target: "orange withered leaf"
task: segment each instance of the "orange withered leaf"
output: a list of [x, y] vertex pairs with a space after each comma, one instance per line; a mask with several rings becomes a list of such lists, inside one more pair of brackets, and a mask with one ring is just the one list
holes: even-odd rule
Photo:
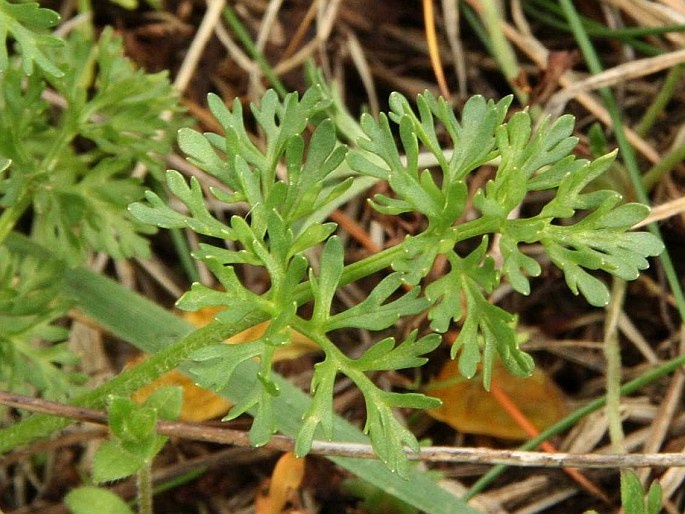
[[[483, 389], [481, 377], [477, 376], [469, 380], [462, 377], [459, 373], [456, 360], [449, 360], [443, 367], [439, 374], [426, 386], [425, 393], [443, 400], [443, 406], [427, 411], [431, 416], [464, 433], [479, 434], [514, 440], [523, 440], [529, 437], [523, 429], [516, 424], [512, 418], [491, 393]], [[558, 421], [565, 415], [565, 402], [563, 394], [550, 378], [541, 369], [536, 368], [532, 376], [524, 378], [513, 376], [499, 362], [493, 367], [492, 380], [516, 405], [540, 432]]]

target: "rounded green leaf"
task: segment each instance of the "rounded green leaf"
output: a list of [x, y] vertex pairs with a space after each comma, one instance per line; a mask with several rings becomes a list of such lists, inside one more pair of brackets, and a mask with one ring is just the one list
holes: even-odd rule
[[98, 448], [94, 459], [92, 473], [93, 480], [97, 483], [108, 482], [125, 478], [134, 474], [144, 465], [144, 459], [132, 454], [124, 449], [115, 441], [106, 441]]
[[603, 307], [609, 303], [610, 295], [606, 285], [598, 279], [587, 273], [581, 271], [581, 272], [577, 274], [577, 287], [590, 304], [596, 307]]
[[121, 498], [112, 492], [106, 489], [88, 486], [75, 489], [69, 492], [65, 498], [65, 502], [73, 514], [89, 514], [96, 512], [99, 514], [133, 514], [133, 512]]

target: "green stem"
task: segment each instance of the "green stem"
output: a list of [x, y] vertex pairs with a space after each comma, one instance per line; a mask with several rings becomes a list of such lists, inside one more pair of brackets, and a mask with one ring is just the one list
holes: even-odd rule
[[[544, 441], [569, 429], [579, 422], [582, 418], [602, 408], [606, 403], [606, 395], [598, 398], [572, 413], [544, 431], [538, 436], [530, 440], [517, 449], [522, 450], [532, 450], [538, 447]], [[635, 379], [623, 385], [620, 389], [620, 396], [632, 394], [649, 384], [675, 371], [685, 365], [685, 355], [682, 355], [663, 364]], [[469, 490], [464, 498], [468, 500], [483, 491], [507, 469], [507, 465], [497, 465], [477, 481]]]
[[226, 6], [223, 11], [224, 18], [250, 55], [257, 63], [261, 69], [264, 75], [270, 82], [274, 90], [278, 93], [279, 97], [284, 98], [288, 91], [283, 84], [270, 65], [256, 46], [247, 30], [230, 7]]
[[37, 168], [39, 171], [39, 175], [50, 175], [55, 169], [59, 161], [59, 157], [63, 154], [65, 149], [74, 139], [79, 134], [75, 127], [77, 123], [72, 114], [72, 108], [70, 104], [62, 114], [61, 125], [59, 133], [55, 138], [52, 144]]
[[18, 221], [32, 203], [35, 188], [40, 180], [42, 176], [48, 176], [54, 169], [58, 162], [58, 158], [68, 144], [72, 141], [76, 134], [69, 126], [70, 124], [65, 121], [60, 130], [42, 161], [36, 165], [36, 172], [32, 179], [28, 179], [18, 200], [12, 205], [3, 211], [0, 217], [0, 245], [4, 242], [7, 237], [12, 231]]
[[459, 2], [460, 11], [464, 16], [465, 20], [481, 42], [489, 54], [494, 55], [494, 51], [493, 46], [488, 36], [488, 34], [481, 21], [474, 10], [465, 2]]
[[501, 219], [493, 217], [483, 217], [462, 223], [449, 229], [453, 238], [454, 244], [463, 241], [488, 234], [502, 232], [501, 227], [503, 223]]
[[485, 0], [481, 2], [483, 9], [481, 17], [489, 36], [494, 57], [502, 69], [506, 79], [514, 91], [520, 103], [524, 106], [528, 101], [528, 94], [520, 87], [516, 83], [520, 70], [515, 54], [502, 29], [502, 17], [500, 4], [494, 0]]
[[685, 142], [673, 150], [663, 156], [661, 160], [657, 163], [643, 175], [643, 182], [644, 186], [647, 190], [651, 190], [662, 177], [685, 159]]
[[669, 70], [663, 85], [640, 121], [634, 129], [639, 135], [644, 137], [652, 127], [656, 121], [658, 116], [662, 113], [675, 92], [675, 88], [679, 84], [684, 68], [682, 64], [678, 64]]
[[[340, 282], [341, 286], [357, 281], [374, 273], [390, 267], [393, 262], [401, 257], [405, 251], [404, 244], [402, 243], [372, 255], [360, 261], [348, 265], [344, 268]], [[307, 302], [312, 298], [310, 284], [307, 282], [298, 285], [293, 292], [293, 299], [300, 305]]]
[[0, 245], [3, 244], [8, 235], [11, 233], [18, 221], [31, 204], [32, 200], [32, 196], [27, 187], [22, 193], [19, 199], [11, 206], [5, 209], [0, 216]]
[[626, 290], [626, 284], [624, 280], [617, 278], [613, 278], [612, 285], [611, 303], [607, 306], [607, 316], [605, 324], [604, 353], [607, 365], [606, 374], [606, 410], [609, 428], [609, 433], [613, 451], [617, 453], [625, 453], [624, 436], [621, 417], [620, 406], [621, 395], [620, 390], [622, 365], [617, 327]]
[[338, 369], [342, 369], [349, 360], [345, 355], [326, 335], [321, 333], [311, 321], [296, 319], [293, 325], [293, 328], [305, 336], [318, 344], [327, 356], [336, 363]]
[[196, 261], [191, 256], [192, 251], [181, 229], [169, 229], [170, 236], [177, 256], [180, 264], [190, 282], [202, 282]]
[[[360, 261], [345, 266], [340, 282], [341, 286], [346, 285], [359, 280], [377, 272], [392, 266], [393, 262], [403, 257], [406, 251], [404, 242], [372, 255]], [[455, 243], [497, 231], [501, 221], [494, 218], [480, 218], [446, 229], [445, 239], [450, 239]], [[308, 283], [303, 283], [298, 285], [292, 296], [298, 304], [302, 304], [311, 299], [311, 291]]]
[[151, 462], [148, 461], [136, 472], [138, 504], [138, 510], [139, 514], [153, 514], [153, 501], [152, 478], [152, 469]]

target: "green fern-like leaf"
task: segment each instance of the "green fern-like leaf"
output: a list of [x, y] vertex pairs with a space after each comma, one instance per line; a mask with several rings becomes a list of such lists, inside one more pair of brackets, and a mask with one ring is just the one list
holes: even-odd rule
[[56, 26], [60, 20], [59, 15], [52, 10], [40, 7], [38, 3], [13, 4], [5, 0], [0, 0], [0, 73], [5, 72], [9, 66], [7, 46], [7, 38], [9, 34], [17, 42], [22, 58], [22, 67], [25, 74], [30, 75], [34, 72], [34, 63], [47, 73], [56, 77], [62, 77], [65, 73], [52, 62], [50, 58], [43, 52], [42, 47], [53, 47], [63, 45], [63, 41], [42, 31]]
[[[416, 330], [398, 345], [393, 337], [381, 337], [356, 360], [336, 346], [337, 330], [362, 329], [374, 332], [387, 330], [403, 317], [427, 312], [433, 332], [446, 332], [454, 323], [462, 326], [451, 351], [463, 376], [472, 377], [482, 368], [484, 385], [489, 387], [496, 358], [512, 373], [524, 377], [533, 371], [533, 359], [519, 348], [515, 315], [490, 302], [488, 297], [505, 279], [521, 294], [530, 294], [529, 278], [541, 274], [541, 265], [526, 252], [526, 244], [541, 243], [551, 259], [563, 271], [572, 293], [583, 293], [594, 306], [604, 303], [606, 295], [603, 283], [589, 272], [599, 269], [623, 278], [634, 278], [662, 248], [650, 234], [627, 232], [646, 215], [645, 207], [621, 203], [620, 194], [610, 191], [586, 191], [588, 184], [611, 166], [612, 155], [587, 162], [570, 155], [575, 143], [572, 117], [545, 121], [534, 131], [529, 113], [521, 111], [505, 121], [511, 97], [495, 103], [476, 96], [467, 102], [459, 119], [447, 102], [428, 93], [417, 97], [416, 110], [397, 92], [390, 97], [391, 113], [362, 117], [359, 146], [350, 150], [338, 142], [326, 87], [315, 86], [303, 95], [289, 94], [281, 102], [273, 91], [250, 109], [265, 138], [263, 146], [255, 145], [245, 128], [241, 104], [235, 101], [230, 109], [215, 95], [209, 97], [210, 108], [223, 127], [226, 136], [183, 129], [179, 135], [180, 146], [194, 163], [223, 184], [210, 190], [213, 199], [230, 205], [247, 204], [245, 212], [220, 221], [206, 206], [205, 192], [195, 178], [188, 182], [177, 172], [168, 172], [166, 185], [187, 209], [173, 210], [157, 196], [147, 193], [148, 202], [130, 206], [137, 218], [161, 227], [189, 228], [204, 236], [228, 240], [226, 248], [204, 241], [193, 255], [207, 265], [226, 290], [219, 292], [197, 284], [177, 302], [181, 308], [193, 310], [208, 306], [228, 307], [216, 316], [216, 323], [235, 323], [256, 312], [271, 319], [264, 336], [240, 345], [217, 345], [193, 355], [196, 381], [214, 389], [226, 387], [238, 366], [256, 358], [260, 366], [254, 380], [240, 385], [245, 392], [226, 420], [249, 411], [256, 415], [250, 434], [253, 444], [264, 444], [276, 429], [271, 400], [280, 393], [270, 375], [275, 350], [290, 343], [290, 330], [297, 330], [320, 346], [325, 358], [315, 365], [311, 386], [313, 401], [304, 416], [296, 443], [297, 455], [306, 455], [317, 437], [333, 438], [333, 397], [337, 376], [345, 375], [355, 383], [364, 397], [367, 413], [365, 428], [379, 457], [392, 469], [404, 475], [409, 467], [406, 450], [419, 450], [415, 436], [395, 417], [395, 409], [435, 408], [439, 401], [416, 393], [382, 390], [372, 381], [370, 373], [422, 366], [441, 340], [437, 333], [420, 336]], [[412, 212], [426, 216], [426, 230], [360, 263], [347, 264], [342, 239], [334, 235], [335, 225], [310, 221], [310, 215], [334, 200], [355, 179], [325, 185], [345, 163], [360, 174], [386, 181], [391, 193], [375, 196], [370, 205], [388, 216]], [[341, 307], [335, 296], [343, 285], [390, 267], [394, 270], [354, 306]], [[532, 217], [514, 217], [529, 191], [550, 190], [552, 199]], [[269, 280], [263, 294], [253, 293], [242, 281], [242, 266], [260, 267]], [[490, 160], [495, 170], [488, 182], [470, 198], [467, 175]], [[422, 297], [420, 285], [441, 256], [449, 263], [449, 272], [428, 284]], [[432, 153], [437, 166], [432, 170], [418, 169], [421, 149]], [[460, 221], [469, 199], [476, 210], [476, 219]], [[491, 241], [499, 241], [501, 263], [489, 255]], [[440, 133], [447, 134], [454, 148], [448, 152], [443, 149]], [[309, 310], [298, 309], [304, 301], [312, 304]]]

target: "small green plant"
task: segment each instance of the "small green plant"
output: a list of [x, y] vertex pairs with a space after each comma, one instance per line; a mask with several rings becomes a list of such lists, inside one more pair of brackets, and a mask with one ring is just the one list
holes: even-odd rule
[[659, 483], [655, 481], [651, 484], [645, 498], [645, 492], [636, 474], [631, 471], [622, 472], [621, 479], [621, 501], [626, 513], [627, 514], [657, 514], [661, 511], [662, 495], [662, 489]]
[[[141, 203], [144, 186], [130, 175], [134, 165], [143, 163], [154, 177], [163, 177], [161, 156], [169, 151], [173, 126], [158, 117], [164, 111], [178, 111], [177, 98], [164, 74], [145, 74], [123, 56], [121, 41], [108, 28], [96, 39], [78, 27], [65, 39], [46, 34], [60, 17], [35, 3], [0, 3], [0, 380], [2, 388], [56, 398], [75, 397], [83, 377], [72, 371], [76, 358], [65, 349], [66, 332], [57, 322], [73, 303], [65, 294], [67, 277], [90, 277], [88, 285], [106, 286], [76, 268], [98, 251], [116, 258], [147, 255], [151, 227], [188, 228], [206, 237], [194, 256], [208, 266], [225, 289], [219, 292], [196, 283], [177, 303], [182, 309], [227, 306], [207, 332], [198, 331], [183, 339], [185, 325], [166, 334], [172, 359], [146, 367], [149, 376], [181, 361], [179, 346], [203, 347], [192, 355], [192, 372], [199, 384], [221, 391], [242, 371], [258, 367], [247, 379], [247, 390], [227, 416], [227, 420], [248, 411], [256, 415], [250, 434], [253, 444], [264, 444], [278, 428], [272, 402], [289, 385], [273, 374], [272, 361], [275, 350], [289, 343], [293, 328], [319, 344], [325, 357], [315, 367], [311, 387], [313, 400], [303, 416], [296, 442], [298, 455], [307, 454], [315, 438], [334, 438], [333, 390], [339, 374], [349, 377], [363, 393], [367, 409], [366, 430], [377, 452], [390, 469], [410, 474], [405, 448], [419, 449], [414, 435], [394, 415], [397, 408], [432, 408], [438, 401], [425, 395], [384, 390], [371, 380], [375, 372], [420, 367], [451, 325], [461, 329], [451, 352], [464, 376], [471, 377], [482, 367], [485, 386], [490, 386], [492, 363], [498, 357], [513, 374], [529, 375], [534, 361], [518, 347], [515, 316], [488, 301], [488, 295], [505, 280], [522, 295], [530, 292], [529, 278], [539, 275], [542, 267], [524, 251], [526, 245], [539, 243], [564, 275], [570, 289], [598, 307], [607, 303], [609, 291], [593, 271], [601, 270], [630, 281], [664, 246], [651, 234], [628, 232], [647, 212], [646, 206], [622, 203], [618, 192], [586, 188], [612, 164], [613, 153], [591, 161], [574, 158], [573, 118], [546, 120], [536, 132], [526, 111], [507, 117], [511, 97], [494, 103], [474, 96], [458, 118], [448, 103], [428, 93], [417, 97], [415, 106], [397, 92], [390, 97], [390, 113], [361, 119], [362, 137], [345, 147], [338, 138], [340, 113], [335, 97], [323, 83], [281, 99], [271, 90], [251, 110], [266, 142], [257, 145], [246, 131], [241, 104], [236, 100], [230, 109], [216, 95], [209, 96], [209, 105], [225, 135], [182, 129], [177, 142], [193, 163], [223, 184], [210, 190], [214, 199], [241, 213], [224, 222], [212, 213], [198, 179], [187, 181], [177, 171], [166, 172], [166, 186], [187, 208], [176, 210], [153, 192]], [[167, 406], [152, 398], [142, 407], [117, 394], [107, 404], [113, 436], [97, 453], [92, 476], [96, 484], [138, 473], [142, 498], [149, 498], [149, 467], [165, 440], [153, 432], [156, 418], [165, 416]], [[389, 216], [419, 212], [425, 219], [423, 231], [360, 262], [348, 263], [334, 224], [319, 221], [341, 200], [371, 181], [385, 181], [391, 193], [370, 199], [372, 207]], [[120, 513], [131, 509], [106, 490], [88, 486], [71, 493], [66, 500], [73, 512], [86, 512], [96, 504]], [[0, 447], [5, 450], [63, 426], [36, 416], [0, 432]], [[200, 338], [218, 342], [227, 327], [265, 318], [271, 321], [264, 336], [240, 345], [208, 344]], [[344, 309], [334, 298], [339, 288], [392, 267], [359, 305]], [[337, 346], [339, 331], [360, 328], [377, 333], [376, 343], [358, 358], [351, 358]], [[74, 400], [78, 404], [102, 409], [107, 391], [122, 390], [127, 394], [142, 383], [142, 372], [133, 380], [119, 378]], [[387, 335], [400, 318], [427, 313], [431, 333], [413, 331], [401, 341]], [[268, 278], [269, 290], [259, 295], [242, 284], [242, 267], [261, 267]], [[546, 191], [549, 201], [534, 216], [512, 217], [530, 191]], [[487, 162], [496, 168], [489, 183], [469, 197], [468, 175]], [[17, 251], [7, 241], [22, 231], [41, 252]], [[432, 282], [425, 281], [438, 256], [450, 263], [448, 273]], [[136, 318], [120, 308], [129, 325], [116, 333], [134, 342]], [[432, 154], [434, 170], [419, 169], [419, 150]], [[479, 218], [461, 221], [469, 202], [478, 210]], [[424, 480], [427, 498], [447, 493]], [[492, 243], [502, 259], [500, 263], [488, 255]], [[136, 345], [157, 351], [150, 338]], [[173, 315], [146, 306], [153, 316]], [[354, 468], [361, 474], [371, 468], [365, 463]], [[137, 2], [117, 0], [120, 5], [132, 8]], [[311, 316], [298, 308], [309, 301]], [[654, 499], [648, 500], [647, 514], [653, 514]]]
[[[176, 108], [177, 99], [170, 86], [165, 74], [149, 75], [135, 68], [122, 54], [121, 42], [108, 28], [95, 43], [83, 32], [75, 32], [54, 53], [51, 60], [61, 72], [60, 77], [38, 72], [26, 77], [23, 66], [26, 58], [12, 60], [0, 76], [0, 132], [0, 155], [12, 162], [0, 182], [0, 205], [5, 208], [0, 218], [0, 241], [4, 239], [24, 213], [31, 207], [32, 219], [31, 232], [34, 240], [55, 251], [71, 264], [83, 262], [91, 250], [106, 252], [116, 258], [148, 254], [148, 241], [141, 234], [150, 233], [149, 229], [131, 219], [126, 210], [128, 203], [142, 197], [143, 186], [129, 175], [134, 164], [141, 161], [154, 173], [162, 172], [158, 156], [170, 150], [169, 136], [157, 137], [158, 132], [168, 128], [158, 113]], [[55, 110], [43, 97], [50, 85], [65, 104]]]
[[[657, 514], [661, 511], [662, 495], [662, 489], [659, 483], [655, 481], [651, 485], [646, 495], [638, 477], [633, 471], [625, 471], [621, 473], [621, 502], [626, 514]], [[597, 511], [587, 511], [587, 514], [598, 514]]]
[[[92, 475], [93, 480], [96, 484], [114, 481], [136, 474], [138, 479], [140, 510], [141, 514], [152, 514], [151, 468], [153, 459], [167, 441], [168, 437], [158, 435], [155, 431], [156, 422], [161, 419], [174, 421], [181, 414], [182, 390], [177, 387], [164, 387], [153, 392], [142, 405], [124, 397], [110, 397], [108, 409], [109, 424], [113, 437], [101, 445], [94, 456]], [[75, 514], [86, 514], [92, 511], [94, 504], [101, 509], [109, 509], [113, 512], [133, 512], [117, 496], [107, 490], [88, 486], [72, 490], [66, 497], [66, 503]]]
[[[178, 111], [178, 99], [165, 74], [151, 75], [137, 69], [123, 54], [121, 40], [108, 28], [94, 41], [89, 30], [74, 30], [65, 40], [44, 33], [59, 22], [59, 15], [34, 3], [13, 4], [0, 0], [0, 388], [31, 394], [35, 391], [46, 397], [65, 399], [83, 391], [77, 386], [85, 378], [73, 372], [78, 357], [69, 352], [65, 343], [69, 331], [53, 323], [64, 316], [72, 302], [62, 294], [61, 282], [65, 267], [81, 264], [95, 252], [103, 252], [115, 258], [148, 255], [150, 227], [135, 221], [126, 210], [129, 203], [143, 197], [144, 188], [140, 180], [130, 177], [135, 164], [142, 163], [155, 175], [162, 175], [160, 156], [171, 151], [171, 127], [160, 118], [161, 111]], [[37, 257], [27, 258], [12, 252], [5, 244], [9, 235], [18, 228], [61, 260], [45, 262]], [[15, 52], [8, 51], [7, 36], [16, 41]]]
[[[265, 444], [276, 430], [270, 401], [280, 392], [270, 377], [274, 350], [289, 343], [292, 328], [318, 342], [326, 357], [316, 365], [311, 385], [313, 402], [302, 421], [296, 444], [297, 455], [307, 454], [315, 437], [333, 438], [333, 387], [339, 373], [349, 377], [364, 395], [367, 411], [365, 428], [379, 457], [392, 469], [404, 473], [409, 465], [403, 447], [419, 450], [415, 437], [393, 414], [395, 408], [432, 408], [438, 401], [422, 394], [385, 391], [373, 383], [370, 372], [420, 367], [452, 323], [461, 323], [461, 332], [451, 351], [463, 375], [471, 378], [482, 365], [484, 385], [488, 388], [496, 355], [514, 375], [530, 374], [534, 360], [517, 346], [515, 316], [487, 301], [487, 295], [505, 279], [522, 295], [530, 292], [529, 277], [540, 274], [540, 265], [522, 251], [522, 245], [539, 243], [562, 272], [571, 291], [598, 307], [606, 304], [610, 295], [604, 283], [588, 271], [601, 270], [630, 281], [648, 266], [647, 257], [660, 254], [663, 244], [649, 233], [632, 233], [628, 230], [647, 215], [647, 206], [621, 203], [621, 194], [608, 190], [586, 192], [585, 187], [612, 165], [615, 153], [589, 161], [570, 155], [576, 144], [571, 115], [546, 121], [533, 133], [528, 112], [518, 112], [505, 122], [511, 97], [495, 103], [478, 96], [468, 101], [459, 120], [447, 102], [428, 93], [417, 96], [417, 111], [397, 92], [390, 97], [390, 115], [362, 116], [361, 127], [365, 135], [351, 151], [338, 141], [333, 121], [335, 105], [324, 87], [313, 85], [301, 98], [293, 92], [280, 101], [274, 91], [267, 92], [259, 105], [252, 105], [252, 114], [265, 135], [265, 147], [257, 147], [248, 136], [238, 100], [229, 110], [220, 98], [210, 94], [209, 107], [226, 132], [224, 136], [184, 129], [179, 132], [179, 144], [191, 162], [217, 178], [225, 187], [209, 188], [216, 201], [246, 206], [245, 215], [233, 215], [226, 224], [211, 214], [198, 179], [187, 181], [176, 171], [166, 173], [169, 190], [186, 205], [187, 211], [174, 210], [152, 192], [146, 193], [147, 203], [134, 203], [130, 208], [137, 219], [165, 228], [189, 228], [201, 235], [228, 242], [225, 246], [204, 242], [193, 256], [204, 262], [222, 284], [224, 292], [196, 284], [176, 304], [187, 311], [209, 306], [227, 306], [216, 320], [230, 325], [256, 312], [273, 320], [263, 337], [240, 345], [215, 345], [196, 352], [192, 372], [200, 385], [221, 391], [241, 363], [258, 358], [260, 367], [250, 392], [225, 417], [229, 420], [251, 409], [256, 414], [250, 433], [253, 444]], [[343, 246], [335, 233], [335, 224], [312, 221], [350, 187], [354, 178], [335, 179], [344, 163], [360, 174], [386, 181], [393, 195], [377, 195], [370, 201], [374, 208], [388, 216], [417, 211], [426, 217], [425, 231], [364, 260], [346, 265]], [[385, 336], [356, 360], [345, 355], [335, 343], [337, 330], [357, 328], [381, 332], [394, 325], [400, 317], [427, 312], [433, 332], [420, 338], [415, 330], [402, 342]], [[334, 302], [337, 288], [391, 266], [392, 270], [360, 304], [344, 310]], [[459, 223], [469, 198], [466, 180], [471, 172], [487, 162], [497, 163], [493, 178], [470, 199], [481, 217]], [[530, 191], [550, 191], [551, 200], [534, 216], [509, 219]], [[241, 283], [240, 266], [261, 266], [269, 278], [269, 289], [259, 296]], [[441, 254], [449, 261], [450, 271], [421, 290], [420, 284]], [[418, 155], [422, 148], [431, 153], [437, 164], [435, 171], [419, 170]], [[499, 234], [500, 266], [487, 254], [492, 235]], [[437, 122], [449, 138], [453, 152], [448, 159], [438, 136]], [[312, 316], [300, 316], [297, 305], [313, 298]], [[318, 260], [311, 252], [322, 245]]]

